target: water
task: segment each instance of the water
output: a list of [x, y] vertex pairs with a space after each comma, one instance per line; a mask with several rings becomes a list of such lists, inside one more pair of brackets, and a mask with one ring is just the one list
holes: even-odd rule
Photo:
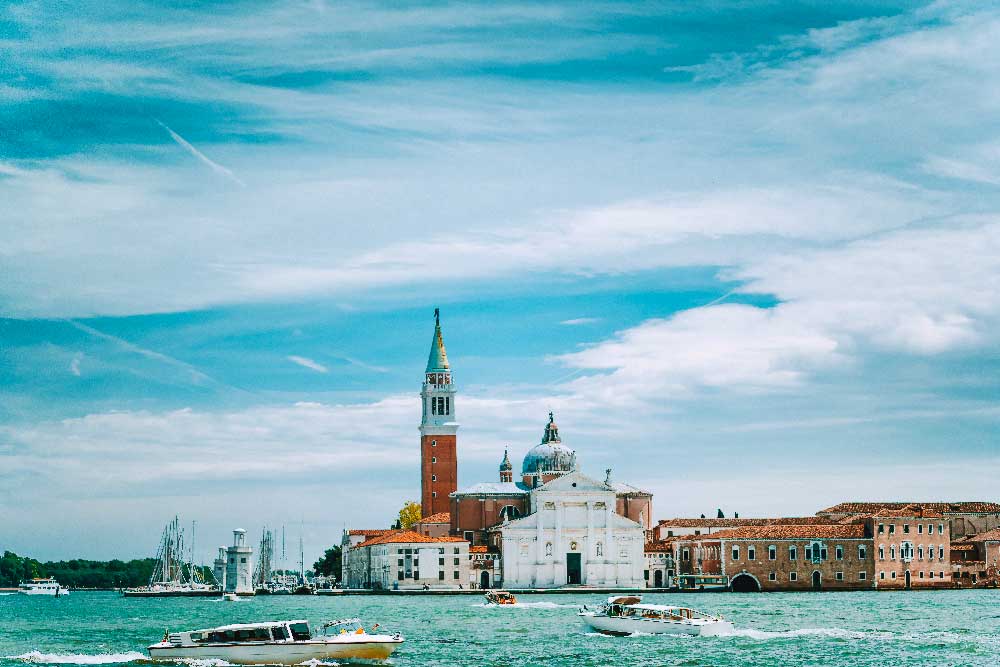
[[940, 591], [912, 593], [849, 593], [645, 595], [646, 602], [684, 605], [723, 615], [737, 626], [733, 636], [703, 637], [640, 636], [617, 638], [588, 633], [575, 615], [579, 605], [600, 603], [602, 595], [522, 596], [523, 603], [513, 607], [484, 607], [479, 596], [378, 597], [370, 596], [328, 597], [283, 596], [249, 599], [229, 604], [213, 599], [126, 599], [112, 593], [75, 593], [66, 599], [0, 595], [0, 667], [25, 667], [29, 665], [142, 665], [145, 661], [144, 647], [162, 637], [165, 629], [192, 629], [236, 622], [304, 618], [316, 623], [333, 618], [360, 616], [369, 627], [377, 621], [388, 631], [401, 631], [408, 640], [391, 660], [397, 666], [551, 665], [556, 666], [659, 665], [706, 666], [739, 665], [934, 665], [1000, 665], [1000, 591]]

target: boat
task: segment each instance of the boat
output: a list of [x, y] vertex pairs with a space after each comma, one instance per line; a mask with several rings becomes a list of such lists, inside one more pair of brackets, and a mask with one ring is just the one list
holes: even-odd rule
[[35, 578], [28, 582], [21, 582], [18, 587], [17, 593], [27, 595], [42, 595], [58, 597], [69, 595], [69, 590], [62, 586], [53, 578]]
[[237, 624], [199, 630], [167, 633], [162, 641], [147, 647], [152, 660], [220, 660], [239, 665], [257, 665], [264, 664], [297, 665], [310, 660], [385, 661], [404, 640], [401, 634], [374, 634], [379, 626], [372, 627], [372, 633], [367, 633], [358, 618], [324, 622], [321, 632], [314, 634], [306, 620], [275, 621], [247, 624]]
[[597, 610], [584, 609], [578, 614], [589, 627], [603, 634], [618, 636], [626, 636], [634, 634], [652, 634], [697, 635], [707, 636], [731, 633], [733, 629], [733, 624], [719, 616], [715, 616], [685, 607], [643, 604], [640, 596], [619, 596], [610, 598]]
[[488, 605], [512, 605], [517, 603], [516, 598], [509, 592], [501, 590], [488, 590], [484, 596]]
[[231, 592], [227, 593], [224, 593], [222, 597], [224, 601], [234, 602], [239, 601], [239, 597], [236, 593]]
[[154, 567], [147, 586], [122, 589], [122, 595], [126, 597], [217, 597], [220, 592], [220, 587], [205, 581], [201, 567], [195, 565], [193, 561], [193, 548], [185, 548], [184, 533], [177, 516], [164, 527]]

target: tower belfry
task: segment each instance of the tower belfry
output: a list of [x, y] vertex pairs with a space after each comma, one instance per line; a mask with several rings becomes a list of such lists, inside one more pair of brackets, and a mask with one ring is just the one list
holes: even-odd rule
[[454, 400], [456, 391], [441, 332], [439, 309], [435, 308], [435, 328], [421, 392], [422, 404], [422, 420], [420, 425], [421, 443], [421, 505], [423, 517], [450, 510], [449, 494], [457, 490], [457, 435], [458, 424], [455, 418], [455, 407]]

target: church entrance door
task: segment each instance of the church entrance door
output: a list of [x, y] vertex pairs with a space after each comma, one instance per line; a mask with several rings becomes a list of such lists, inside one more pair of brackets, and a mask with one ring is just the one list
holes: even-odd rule
[[566, 553], [567, 573], [567, 584], [581, 584], [581, 553]]
[[481, 589], [490, 589], [490, 581], [489, 572], [484, 570], [481, 574], [480, 585]]

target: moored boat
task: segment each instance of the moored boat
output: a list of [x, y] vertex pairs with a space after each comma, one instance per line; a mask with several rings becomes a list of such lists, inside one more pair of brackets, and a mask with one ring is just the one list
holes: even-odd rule
[[35, 578], [30, 581], [20, 583], [16, 593], [27, 595], [41, 595], [58, 597], [69, 595], [69, 590], [62, 586], [53, 578]]
[[516, 597], [507, 591], [497, 590], [488, 590], [484, 595], [487, 604], [494, 605], [512, 605], [517, 603]]
[[609, 598], [598, 610], [584, 609], [578, 614], [589, 627], [603, 634], [622, 636], [637, 634], [659, 634], [712, 635], [727, 634], [733, 630], [733, 624], [720, 617], [684, 607], [643, 604], [640, 596], [617, 596]]
[[249, 624], [238, 624], [200, 630], [168, 633], [162, 641], [147, 647], [152, 660], [216, 659], [239, 665], [275, 664], [293, 665], [312, 660], [384, 661], [405, 639], [399, 634], [373, 634], [366, 632], [359, 619], [345, 619], [324, 623], [321, 633], [314, 634], [306, 620], [277, 621]]

